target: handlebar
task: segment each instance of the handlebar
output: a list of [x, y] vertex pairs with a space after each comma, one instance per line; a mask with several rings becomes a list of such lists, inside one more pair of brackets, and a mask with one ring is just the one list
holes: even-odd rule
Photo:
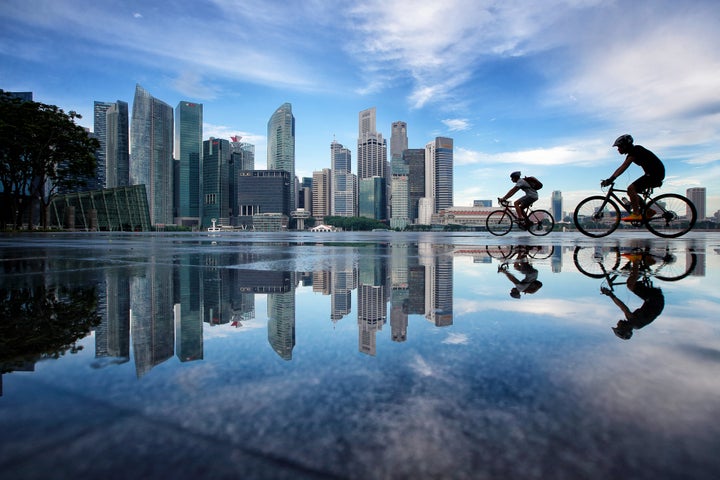
[[510, 202], [507, 200], [503, 200], [500, 198], [498, 198], [498, 202], [500, 206], [506, 207], [509, 206]]

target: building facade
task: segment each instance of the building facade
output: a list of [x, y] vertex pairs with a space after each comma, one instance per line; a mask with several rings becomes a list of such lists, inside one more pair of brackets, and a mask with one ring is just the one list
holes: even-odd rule
[[697, 216], [698, 221], [705, 220], [707, 215], [706, 208], [706, 187], [694, 187], [686, 190], [686, 195], [689, 200], [695, 205]]
[[203, 142], [203, 149], [202, 166], [203, 170], [202, 197], [203, 198], [201, 227], [206, 228], [213, 224], [212, 220], [215, 219], [218, 225], [231, 225], [230, 216], [231, 212], [230, 205], [230, 181], [229, 170], [231, 154], [229, 140], [212, 138]]
[[561, 191], [556, 190], [551, 193], [551, 212], [556, 222], [560, 222], [563, 221], [563, 200]]
[[327, 168], [313, 172], [312, 189], [312, 208], [311, 212], [313, 217], [321, 220], [325, 217], [331, 215], [332, 189], [331, 185], [332, 181], [331, 170]]
[[129, 175], [129, 114], [128, 103], [118, 100], [107, 109], [106, 114], [106, 147], [105, 170], [106, 174], [105, 183], [105, 188], [111, 188], [128, 186], [130, 184]]
[[155, 98], [139, 85], [136, 85], [132, 114], [131, 133], [131, 150], [129, 176], [131, 185], [145, 185], [150, 211], [150, 218], [153, 225], [173, 224], [173, 203], [174, 199], [173, 188], [173, 110], [171, 106]]
[[357, 186], [356, 177], [351, 171], [351, 152], [341, 144], [333, 141], [330, 148], [331, 152], [332, 196], [331, 215], [336, 216], [351, 217], [356, 215]]
[[175, 160], [177, 164], [177, 175], [175, 183], [175, 215], [177, 224], [192, 225], [199, 225], [202, 214], [202, 201], [201, 197], [203, 168], [201, 162], [203, 151], [203, 104], [181, 101], [177, 106], [175, 112]]
[[283, 103], [273, 114], [268, 122], [267, 135], [267, 170], [280, 170], [288, 172], [291, 190], [287, 205], [283, 210], [286, 215], [296, 208], [295, 171], [295, 119], [292, 113], [292, 107], [290, 103]]
[[282, 215], [286, 220], [290, 215], [285, 209], [289, 203], [290, 187], [289, 173], [281, 170], [246, 170], [238, 172], [237, 179], [237, 192], [238, 216], [232, 221], [233, 225], [242, 228], [251, 228], [253, 224], [253, 215], [276, 213]]

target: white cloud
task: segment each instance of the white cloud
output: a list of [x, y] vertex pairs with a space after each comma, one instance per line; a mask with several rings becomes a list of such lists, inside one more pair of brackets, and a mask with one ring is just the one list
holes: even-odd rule
[[451, 131], [459, 131], [468, 130], [471, 126], [468, 120], [463, 118], [458, 118], [454, 119], [445, 119], [441, 122], [446, 125]]

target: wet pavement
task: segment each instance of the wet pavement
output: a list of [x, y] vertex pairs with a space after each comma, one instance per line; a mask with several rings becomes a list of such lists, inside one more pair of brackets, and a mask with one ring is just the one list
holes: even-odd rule
[[644, 232], [619, 232], [599, 240], [572, 233], [554, 233], [542, 238], [514, 232], [505, 237], [463, 233], [335, 233], [112, 234], [100, 233], [0, 235], [0, 367], [0, 470], [5, 478], [284, 478], [393, 479], [416, 478], [491, 479], [711, 479], [720, 478], [720, 289], [720, 234], [695, 232], [677, 239], [661, 239]]

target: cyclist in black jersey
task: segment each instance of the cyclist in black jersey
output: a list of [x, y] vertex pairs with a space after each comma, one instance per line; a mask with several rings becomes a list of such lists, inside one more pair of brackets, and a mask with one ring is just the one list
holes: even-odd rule
[[[661, 186], [665, 176], [664, 164], [654, 153], [639, 145], [634, 145], [633, 136], [626, 134], [616, 138], [613, 146], [618, 148], [618, 153], [627, 155], [625, 160], [609, 178], [602, 181], [601, 186], [609, 185], [633, 163], [638, 165], [644, 170], [644, 175], [637, 179], [628, 186], [627, 191], [632, 208], [632, 213], [628, 216], [622, 218], [623, 221], [639, 221], [643, 220], [640, 210], [640, 199], [639, 194], [648, 189]], [[646, 218], [652, 217], [656, 212], [649, 209], [646, 213]]]

